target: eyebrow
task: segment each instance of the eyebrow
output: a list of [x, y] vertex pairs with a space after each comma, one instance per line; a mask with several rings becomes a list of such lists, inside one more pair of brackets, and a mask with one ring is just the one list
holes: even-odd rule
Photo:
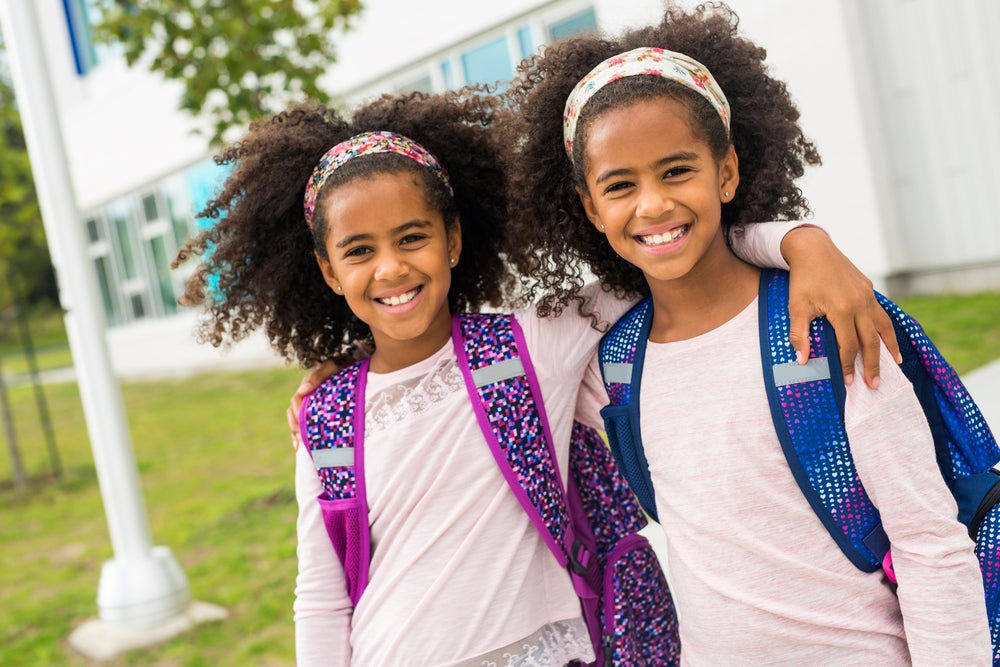
[[[428, 220], [417, 219], [406, 222], [390, 230], [390, 235], [398, 235], [411, 229], [416, 228], [426, 228], [433, 224]], [[355, 242], [374, 239], [374, 235], [369, 233], [350, 235], [337, 242], [335, 247], [339, 248], [343, 248]]]
[[[653, 165], [654, 168], [659, 168], [671, 163], [682, 161], [691, 161], [698, 158], [698, 153], [687, 151], [680, 151], [657, 160]], [[632, 174], [636, 170], [629, 168], [620, 168], [606, 171], [601, 173], [597, 178], [595, 183], [600, 184], [614, 177]]]

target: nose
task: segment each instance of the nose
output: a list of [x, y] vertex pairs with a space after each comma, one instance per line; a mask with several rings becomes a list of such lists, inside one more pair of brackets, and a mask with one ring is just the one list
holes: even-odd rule
[[376, 280], [385, 281], [393, 281], [405, 276], [409, 273], [409, 266], [400, 249], [394, 249], [381, 252], [378, 258], [374, 276]]
[[637, 217], [644, 218], [656, 219], [673, 210], [675, 203], [667, 188], [659, 184], [648, 184], [641, 187], [638, 193], [636, 212]]

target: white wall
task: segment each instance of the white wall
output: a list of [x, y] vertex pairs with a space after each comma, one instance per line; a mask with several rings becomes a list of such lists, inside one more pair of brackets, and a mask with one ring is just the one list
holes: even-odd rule
[[78, 76], [75, 70], [61, 0], [36, 0], [42, 24], [48, 27], [44, 36], [46, 52], [58, 102], [70, 169], [80, 209], [85, 212], [121, 195], [140, 188], [208, 156], [209, 150], [206, 139], [193, 133], [197, 123], [188, 116], [177, 111], [180, 87], [142, 70], [127, 68], [122, 58], [103, 63], [85, 77]]

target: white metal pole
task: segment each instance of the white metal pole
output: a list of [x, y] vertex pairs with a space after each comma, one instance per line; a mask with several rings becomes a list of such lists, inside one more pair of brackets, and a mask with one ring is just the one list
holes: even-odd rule
[[105, 319], [95, 272], [86, 251], [87, 245], [68, 166], [35, 0], [0, 0], [0, 18], [46, 235], [58, 278], [60, 301], [65, 311], [65, 323], [105, 510], [114, 557], [103, 565], [97, 599], [100, 619], [132, 627], [150, 626], [181, 612], [191, 599], [186, 578], [168, 548], [153, 547], [120, 389], [112, 370], [105, 334]]

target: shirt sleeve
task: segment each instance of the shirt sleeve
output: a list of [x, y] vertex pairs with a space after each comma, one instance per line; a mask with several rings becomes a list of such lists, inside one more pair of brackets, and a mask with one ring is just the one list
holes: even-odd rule
[[343, 569], [326, 531], [317, 497], [322, 488], [314, 466], [305, 446], [300, 446], [296, 453], [296, 495], [299, 509], [297, 523], [298, 547], [298, 572], [295, 591], [294, 612], [297, 667], [349, 667], [351, 660], [350, 634], [353, 606], [347, 592]]
[[981, 571], [967, 528], [957, 520], [957, 506], [938, 469], [933, 442], [923, 412], [911, 387], [883, 346], [881, 360], [883, 370], [880, 388], [874, 392], [861, 382], [854, 382], [848, 393], [848, 432], [859, 477], [880, 514], [892, 548], [893, 565], [899, 584], [897, 592], [910, 654], [914, 665], [992, 665], [992, 647], [986, 612]]
[[605, 431], [605, 426], [599, 411], [610, 402], [600, 373], [598, 355], [594, 353], [585, 373], [578, 396], [575, 416], [575, 420], [600, 431]]
[[[636, 303], [637, 298], [618, 299], [612, 292], [604, 290], [597, 281], [583, 287], [578, 294], [582, 301], [583, 312], [578, 311], [578, 302], [572, 301], [565, 307], [559, 316], [538, 317], [535, 306], [514, 313], [523, 329], [536, 370], [553, 377], [573, 376], [576, 383], [582, 377], [585, 366], [594, 354], [597, 345], [604, 332]], [[596, 317], [596, 321], [590, 317], [591, 312]]]
[[732, 248], [736, 255], [745, 261], [759, 267], [789, 270], [789, 266], [782, 254], [780, 246], [785, 235], [792, 230], [801, 227], [816, 227], [822, 229], [819, 225], [801, 221], [777, 221], [773, 222], [741, 225], [733, 229], [730, 235]]

